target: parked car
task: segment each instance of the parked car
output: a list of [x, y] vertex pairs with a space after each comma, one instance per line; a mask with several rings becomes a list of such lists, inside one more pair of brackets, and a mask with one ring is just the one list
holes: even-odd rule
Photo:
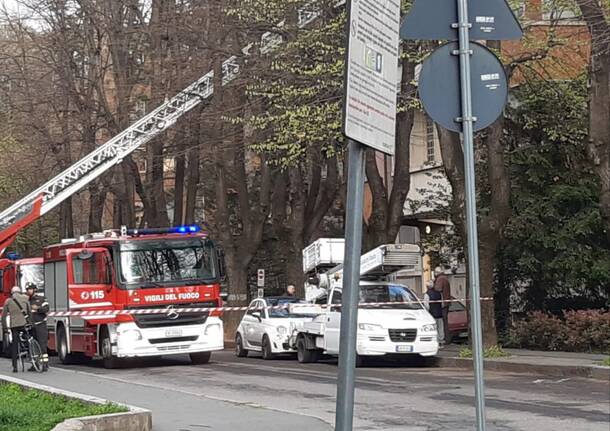
[[[452, 302], [449, 307], [448, 320], [449, 326], [449, 330], [452, 339], [462, 339], [468, 337], [468, 324], [467, 311], [465, 307], [462, 303], [458, 302]], [[456, 299], [452, 297], [451, 299]]]
[[[304, 323], [313, 319], [318, 314], [311, 314], [311, 307], [315, 307], [298, 298], [286, 297], [264, 297], [253, 300], [238, 326], [235, 338], [235, 354], [239, 357], [246, 357], [249, 351], [261, 352], [264, 359], [272, 359], [275, 355], [285, 353], [295, 353], [296, 351], [289, 346], [289, 338], [295, 329], [299, 327]], [[283, 308], [268, 308], [279, 306]]]

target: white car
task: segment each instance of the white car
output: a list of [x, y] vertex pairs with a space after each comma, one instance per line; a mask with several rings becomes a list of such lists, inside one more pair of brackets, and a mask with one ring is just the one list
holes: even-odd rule
[[[291, 297], [264, 297], [253, 300], [238, 327], [235, 338], [235, 354], [239, 357], [246, 357], [249, 351], [261, 352], [264, 359], [272, 359], [276, 354], [297, 352], [289, 344], [289, 339], [292, 333], [306, 322], [311, 321], [317, 314], [311, 310], [312, 305], [300, 299]], [[284, 306], [286, 308], [270, 308], [268, 307]], [[295, 306], [292, 304], [300, 304]]]

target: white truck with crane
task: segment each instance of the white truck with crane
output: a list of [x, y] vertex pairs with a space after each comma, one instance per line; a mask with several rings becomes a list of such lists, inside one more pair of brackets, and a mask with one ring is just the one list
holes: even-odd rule
[[[360, 365], [365, 357], [374, 356], [417, 354], [423, 356], [435, 356], [439, 348], [435, 321], [409, 287], [388, 280], [389, 276], [398, 271], [417, 270], [421, 265], [421, 251], [416, 244], [388, 244], [376, 248], [362, 256], [360, 273], [357, 345], [357, 359]], [[326, 272], [309, 278], [307, 289], [309, 296], [318, 295], [311, 300], [320, 307], [320, 314], [294, 331], [289, 342], [297, 351], [297, 358], [301, 363], [316, 362], [323, 354], [339, 355], [343, 264], [339, 264]], [[329, 242], [334, 240], [323, 239], [304, 250], [304, 272], [311, 272], [335, 262], [343, 260], [343, 248]], [[312, 251], [312, 246], [321, 252]]]

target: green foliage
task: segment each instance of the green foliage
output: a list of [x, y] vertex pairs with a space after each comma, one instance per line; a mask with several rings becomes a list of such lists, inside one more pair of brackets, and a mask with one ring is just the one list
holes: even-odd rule
[[[265, 137], [253, 146], [254, 151], [266, 153], [268, 161], [283, 167], [293, 166], [299, 163], [310, 149], [314, 149], [327, 157], [334, 156], [343, 149], [342, 117], [346, 14], [345, 8], [335, 8], [336, 0], [316, 0], [307, 2], [306, 9], [318, 13], [318, 18], [303, 28], [291, 23], [290, 18], [283, 20], [281, 26], [277, 25], [280, 17], [294, 16], [296, 7], [304, 5], [302, 1], [250, 0], [234, 14], [247, 25], [262, 25], [283, 38], [283, 43], [277, 45], [275, 50], [269, 52], [264, 60], [270, 66], [257, 72], [248, 88], [248, 96], [261, 102], [263, 109], [243, 119], [239, 119]], [[403, 57], [417, 62], [424, 54], [418, 45], [405, 46]], [[414, 94], [400, 96], [399, 110], [417, 108], [419, 104]], [[402, 1], [403, 11], [409, 7], [411, 1]]]
[[58, 396], [35, 390], [26, 390], [14, 384], [0, 384], [0, 431], [18, 431], [22, 430], [35, 431], [49, 431], [56, 425], [69, 418], [115, 413], [128, 411], [126, 408], [111, 404], [103, 405], [87, 404], [81, 401]]
[[610, 356], [606, 358], [602, 361], [602, 365], [609, 367], [610, 367]]
[[530, 79], [515, 94], [519, 104], [510, 111], [511, 120], [507, 136], [510, 152], [509, 159], [511, 167], [513, 215], [505, 229], [505, 239], [500, 255], [499, 277], [502, 281], [500, 288], [525, 287], [523, 297], [525, 308], [539, 309], [549, 305], [549, 298], [556, 298], [580, 296], [591, 301], [602, 301], [608, 296], [607, 287], [610, 283], [610, 247], [605, 239], [599, 205], [599, 185], [588, 164], [585, 151], [587, 124], [586, 84], [584, 79], [568, 82], [549, 82]]
[[516, 322], [510, 330], [506, 345], [518, 347], [551, 351], [606, 352], [610, 349], [610, 312], [601, 310], [587, 310], [585, 311], [568, 311], [559, 316], [549, 314], [541, 312], [532, 312], [524, 319]]
[[[260, 100], [265, 109], [247, 118], [245, 122], [266, 137], [253, 146], [255, 151], [267, 153], [268, 160], [283, 167], [294, 165], [302, 159], [309, 147], [318, 149], [327, 157], [333, 156], [343, 139], [341, 132], [341, 112], [345, 42], [344, 32], [346, 15], [344, 10], [337, 10], [331, 6], [333, 1], [314, 1], [310, 7], [318, 7], [319, 19], [304, 28], [282, 26], [284, 43], [279, 45], [265, 60], [269, 65], [269, 69], [256, 75], [252, 84], [247, 87], [250, 98]], [[271, 13], [268, 18], [270, 23], [278, 17]], [[286, 5], [286, 16], [290, 16], [290, 7]]]
[[[495, 345], [484, 349], [484, 358], [489, 359], [509, 357], [511, 355], [504, 351], [501, 346]], [[469, 359], [473, 357], [473, 354], [471, 349], [467, 347], [464, 348], [459, 351], [459, 358], [465, 358]]]

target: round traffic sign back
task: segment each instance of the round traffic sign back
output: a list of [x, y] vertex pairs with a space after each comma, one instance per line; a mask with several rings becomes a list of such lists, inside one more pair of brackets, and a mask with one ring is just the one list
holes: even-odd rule
[[[457, 42], [449, 42], [436, 50], [424, 61], [419, 80], [419, 94], [425, 110], [432, 119], [445, 128], [457, 132], [462, 132], [462, 125], [457, 119], [462, 116], [459, 56], [452, 53], [460, 48]], [[470, 64], [471, 70], [472, 111], [476, 120], [473, 125], [475, 131], [480, 130], [492, 124], [502, 113], [507, 100], [508, 92], [508, 84], [504, 69], [498, 58], [486, 47], [477, 43], [471, 42], [470, 46], [473, 51]]]

